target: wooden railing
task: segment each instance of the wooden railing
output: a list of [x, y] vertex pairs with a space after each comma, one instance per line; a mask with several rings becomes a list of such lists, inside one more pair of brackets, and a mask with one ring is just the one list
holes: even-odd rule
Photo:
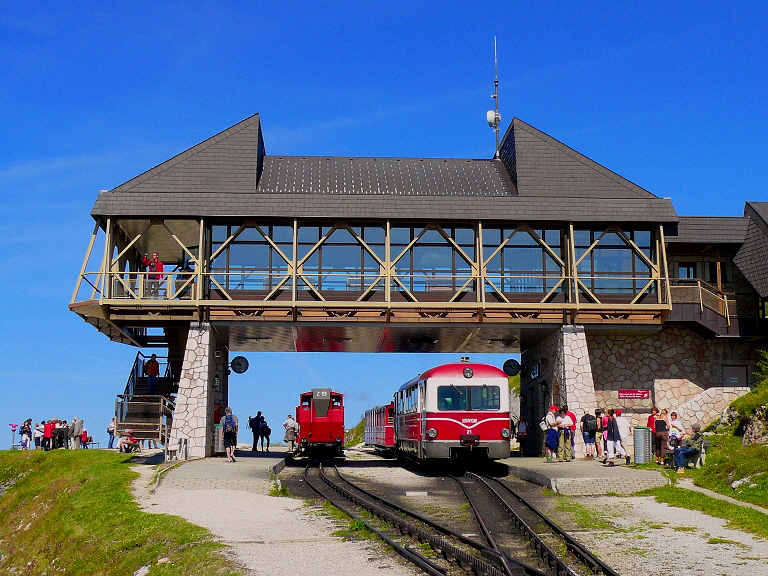
[[166, 446], [170, 437], [173, 415], [175, 407], [174, 403], [164, 396], [158, 395], [135, 395], [126, 394], [117, 396], [116, 405], [116, 428], [119, 434], [123, 434], [128, 430], [132, 430], [134, 438], [141, 439], [152, 439]]
[[699, 279], [671, 279], [671, 296], [673, 304], [686, 303], [691, 303], [698, 304], [702, 313], [705, 308], [713, 311], [727, 320], [728, 325], [730, 325], [731, 310], [736, 308], [729, 302], [734, 299], [727, 294], [719, 291], [714, 287]]

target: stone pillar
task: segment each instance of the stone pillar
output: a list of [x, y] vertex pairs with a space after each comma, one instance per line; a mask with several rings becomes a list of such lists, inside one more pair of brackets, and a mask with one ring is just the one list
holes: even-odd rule
[[595, 388], [584, 326], [573, 325], [562, 327], [562, 334], [563, 341], [562, 350], [562, 380], [560, 388], [561, 403], [567, 403], [569, 410], [577, 416], [577, 429], [575, 443], [576, 456], [580, 457], [586, 454], [583, 440], [580, 430], [580, 420], [585, 412], [593, 413], [596, 407], [596, 401]]
[[[171, 434], [170, 446], [176, 446], [180, 440], [187, 440], [187, 457], [192, 458], [200, 458], [211, 455], [213, 451], [213, 422], [215, 393], [213, 388], [216, 365], [214, 351], [214, 333], [208, 323], [192, 323], [188, 333]], [[223, 372], [219, 378], [227, 378]]]
[[[526, 454], [535, 454], [543, 441], [543, 436], [538, 427], [539, 420], [547, 413], [550, 404], [561, 406], [566, 403], [579, 421], [585, 411], [593, 412], [596, 407], [595, 392], [591, 366], [584, 326], [563, 326], [536, 346], [523, 352], [522, 356], [525, 372], [521, 380], [521, 396], [525, 398], [524, 407], [521, 405], [521, 413], [532, 428], [536, 439], [526, 450]], [[580, 432], [580, 422], [577, 422], [577, 434], [575, 444], [576, 456], [583, 456], [585, 452]]]

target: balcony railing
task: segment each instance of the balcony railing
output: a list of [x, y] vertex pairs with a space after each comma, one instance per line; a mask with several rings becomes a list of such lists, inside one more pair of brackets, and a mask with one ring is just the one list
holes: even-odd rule
[[719, 291], [714, 287], [699, 279], [671, 279], [670, 291], [671, 290], [672, 304], [690, 303], [699, 305], [701, 312], [703, 312], [705, 308], [711, 310], [726, 319], [729, 326], [730, 324], [731, 311], [737, 310], [733, 304], [733, 296]]

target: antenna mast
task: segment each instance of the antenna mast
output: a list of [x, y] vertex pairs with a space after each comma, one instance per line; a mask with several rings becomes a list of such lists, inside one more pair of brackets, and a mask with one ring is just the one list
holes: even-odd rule
[[498, 158], [500, 145], [499, 136], [501, 117], [499, 113], [498, 96], [498, 87], [499, 83], [498, 76], [498, 67], [497, 50], [496, 37], [494, 37], [494, 61], [495, 69], [494, 92], [491, 96], [495, 103], [495, 109], [487, 112], [486, 116], [488, 124], [495, 132], [495, 153], [494, 158]]

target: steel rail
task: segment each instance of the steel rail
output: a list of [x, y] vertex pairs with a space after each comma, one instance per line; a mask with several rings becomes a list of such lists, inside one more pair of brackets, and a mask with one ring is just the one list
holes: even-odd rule
[[[395, 509], [398, 515], [405, 515], [425, 524], [442, 533], [477, 549], [483, 554], [496, 559], [502, 566], [506, 574], [524, 574], [530, 576], [550, 576], [532, 566], [526, 564], [507, 555], [497, 547], [488, 547], [462, 534], [445, 527], [425, 517], [396, 505], [359, 486], [345, 478], [334, 464], [335, 471], [339, 478], [358, 491], [388, 507]], [[476, 512], [476, 517], [488, 541], [493, 543], [493, 539], [489, 534], [481, 518]], [[476, 508], [470, 497], [465, 490], [465, 496], [472, 507]]]
[[[457, 546], [442, 536], [438, 536], [405, 520], [399, 513], [409, 514], [408, 511], [385, 501], [381, 501], [386, 507], [367, 502], [332, 480], [325, 474], [323, 469], [321, 476], [328, 486], [359, 506], [381, 519], [394, 525], [402, 533], [407, 533], [421, 541], [429, 543], [433, 548], [441, 553], [444, 559], [451, 561], [460, 567], [469, 566], [474, 574], [487, 574], [491, 576], [507, 576], [505, 573], [489, 562]], [[498, 556], [494, 551], [473, 541], [469, 540], [468, 545], [482, 554], [489, 556], [498, 561]], [[440, 531], [444, 533], [449, 531], [443, 527]], [[395, 513], [386, 508], [395, 509]], [[348, 484], [355, 485], [345, 480]]]
[[390, 538], [380, 530], [373, 526], [362, 518], [346, 507], [334, 501], [326, 495], [310, 481], [308, 472], [312, 462], [308, 462], [303, 474], [303, 478], [307, 486], [308, 486], [322, 498], [328, 501], [356, 521], [360, 522], [369, 530], [394, 549], [399, 554], [404, 558], [417, 566], [426, 573], [432, 576], [445, 576], [446, 570], [432, 562], [432, 561], [407, 547], [401, 545]]
[[[496, 542], [496, 539], [488, 528], [474, 497], [468, 491], [461, 478], [454, 476], [448, 476], [457, 482], [474, 513], [475, 518], [492, 550], [497, 554], [504, 570], [509, 576], [520, 573], [521, 569], [525, 570], [528, 569], [525, 573], [535, 573], [541, 576], [546, 576], [546, 573], [538, 570], [510, 557], [501, 550]], [[535, 570], [535, 572], [530, 571]]]
[[[515, 524], [526, 536], [542, 558], [546, 562], [551, 566], [555, 566], [558, 574], [564, 573], [569, 574], [573, 573], [559, 556], [552, 551], [541, 538], [511, 507], [491, 484], [492, 483], [500, 487], [518, 502], [523, 505], [544, 522], [552, 532], [564, 540], [568, 550], [575, 556], [589, 569], [594, 573], [606, 576], [620, 576], [617, 572], [607, 564], [595, 556], [572, 536], [560, 527], [546, 515], [507, 485], [492, 477], [481, 476], [469, 471], [468, 475], [474, 476], [480, 483], [504, 508], [512, 517]], [[562, 562], [562, 568], [559, 567]]]

